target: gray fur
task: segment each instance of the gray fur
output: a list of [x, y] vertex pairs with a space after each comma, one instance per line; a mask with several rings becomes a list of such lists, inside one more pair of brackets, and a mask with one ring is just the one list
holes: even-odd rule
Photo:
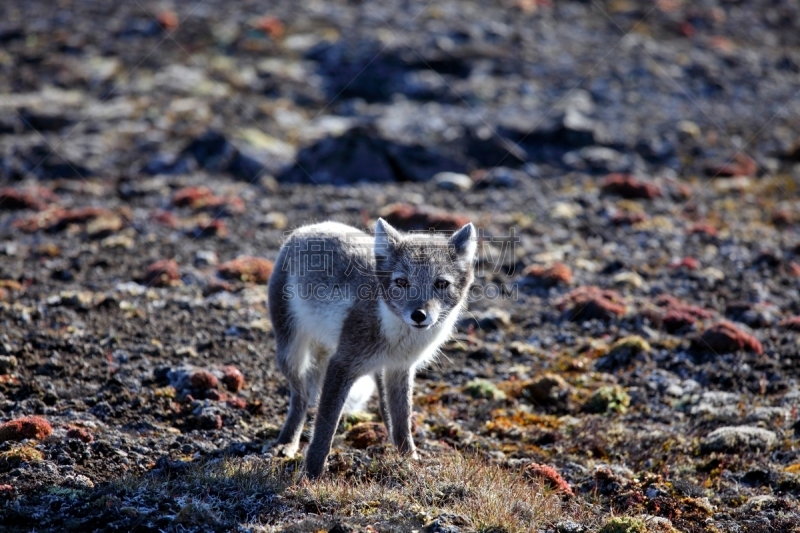
[[339, 419], [354, 383], [364, 376], [373, 375], [379, 387], [381, 413], [394, 445], [404, 454], [416, 457], [411, 431], [413, 378], [416, 368], [432, 358], [450, 334], [467, 298], [467, 292], [474, 279], [476, 232], [472, 224], [466, 225], [449, 239], [440, 235], [402, 235], [380, 218], [375, 227], [375, 238], [350, 226], [329, 222], [302, 227], [293, 232], [281, 249], [269, 285], [269, 307], [277, 344], [278, 366], [288, 379], [291, 396], [288, 416], [277, 441], [288, 455], [296, 454], [308, 407], [314, 403], [322, 381], [313, 436], [306, 455], [305, 472], [310, 478], [321, 475]]

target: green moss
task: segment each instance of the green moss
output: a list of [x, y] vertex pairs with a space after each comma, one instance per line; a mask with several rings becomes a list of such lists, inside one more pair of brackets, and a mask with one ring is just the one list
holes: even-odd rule
[[502, 391], [493, 383], [484, 379], [474, 379], [465, 385], [463, 391], [474, 398], [480, 398], [496, 400], [502, 400], [506, 399], [506, 394]]
[[640, 336], [636, 335], [625, 337], [618, 340], [611, 346], [610, 354], [613, 355], [624, 351], [628, 351], [633, 354], [637, 354], [643, 352], [649, 352], [651, 348], [650, 344]]
[[597, 533], [646, 533], [647, 529], [645, 524], [641, 519], [628, 517], [614, 517], [607, 521], [600, 529]]
[[585, 410], [589, 412], [598, 413], [616, 412], [621, 413], [625, 413], [630, 404], [630, 397], [623, 387], [616, 385], [612, 386], [605, 386], [601, 387], [595, 391], [585, 405]]

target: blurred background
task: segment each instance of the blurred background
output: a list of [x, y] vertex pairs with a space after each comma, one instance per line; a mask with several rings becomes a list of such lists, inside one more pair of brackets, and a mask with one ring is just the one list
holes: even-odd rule
[[515, 169], [532, 176], [557, 177], [569, 172], [592, 174], [623, 172], [679, 177], [788, 173], [800, 158], [797, 140], [800, 76], [800, 7], [795, 1], [551, 0], [362, 2], [358, 1], [165, 1], [11, 0], [0, 5], [0, 179], [6, 182], [34, 179], [101, 177], [105, 180], [130, 180], [143, 176], [183, 175], [202, 169], [248, 183], [274, 178], [279, 183], [346, 184], [358, 182], [428, 181], [440, 171], [465, 172], [477, 181], [495, 167]]

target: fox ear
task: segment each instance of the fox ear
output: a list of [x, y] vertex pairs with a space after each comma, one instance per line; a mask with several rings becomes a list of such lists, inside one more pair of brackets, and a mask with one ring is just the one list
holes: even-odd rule
[[449, 245], [452, 246], [455, 253], [459, 259], [469, 265], [474, 261], [477, 248], [477, 233], [474, 225], [470, 222], [464, 226], [452, 235], [449, 240]]
[[379, 218], [375, 224], [375, 235], [374, 254], [377, 258], [381, 257], [388, 258], [400, 242], [402, 238], [399, 232], [383, 219]]

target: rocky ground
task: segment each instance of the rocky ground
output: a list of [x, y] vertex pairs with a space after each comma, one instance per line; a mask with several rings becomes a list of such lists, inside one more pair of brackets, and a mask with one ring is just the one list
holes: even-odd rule
[[[348, 531], [595, 531], [611, 516], [631, 517], [604, 525], [602, 531], [800, 532], [799, 366], [800, 340], [800, 147], [796, 121], [800, 108], [800, 8], [792, 1], [566, 1], [556, 0], [364, 2], [113, 2], [28, 0], [0, 4], [0, 424], [0, 528], [12, 531]], [[378, 421], [377, 410], [344, 420], [330, 464], [331, 480], [322, 489], [295, 483], [297, 461], [273, 458], [269, 449], [286, 412], [287, 388], [274, 362], [265, 284], [285, 231], [312, 220], [332, 219], [368, 228], [379, 215], [402, 229], [454, 229], [469, 219], [482, 229], [480, 273], [471, 307], [439, 361], [417, 377], [415, 438], [425, 456], [418, 468], [396, 460]], [[486, 501], [523, 502], [502, 514]]]

